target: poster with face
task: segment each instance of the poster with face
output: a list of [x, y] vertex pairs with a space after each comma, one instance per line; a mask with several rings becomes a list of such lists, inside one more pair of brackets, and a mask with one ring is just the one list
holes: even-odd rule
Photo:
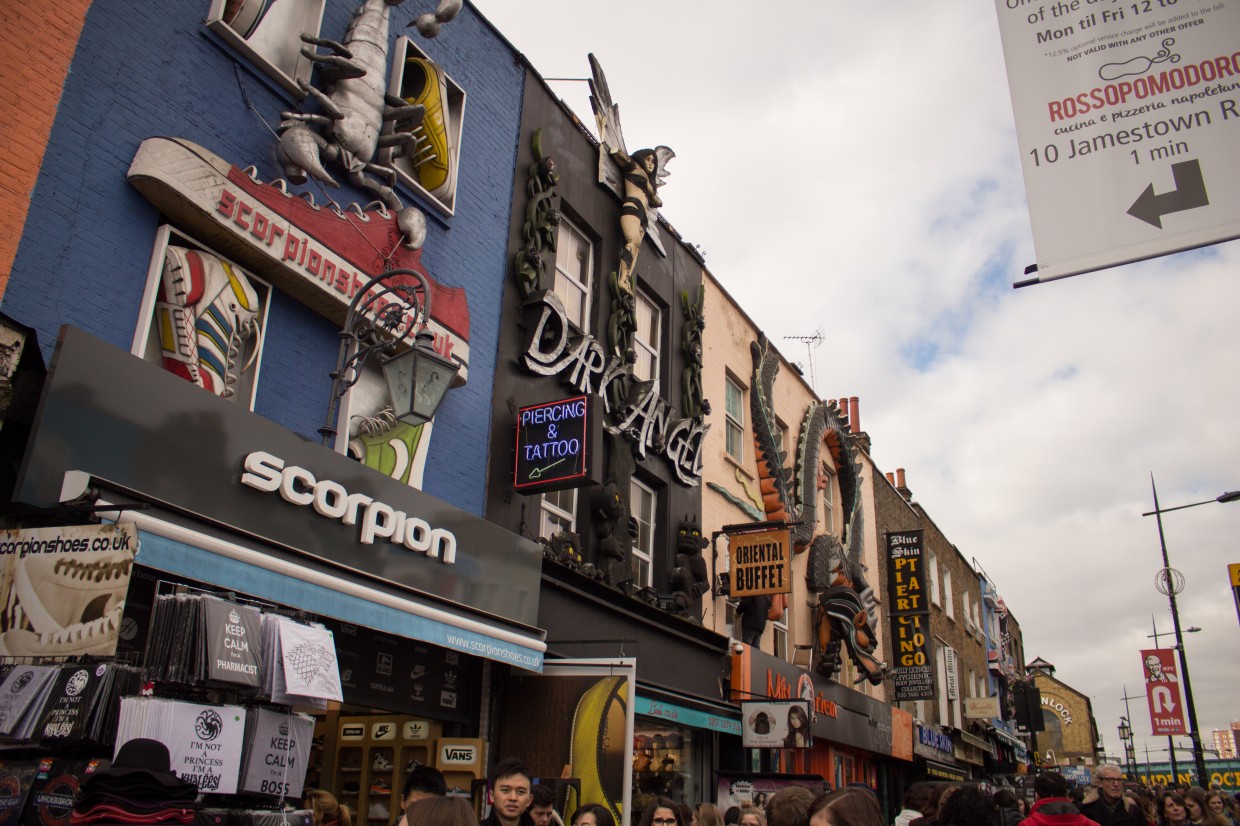
[[812, 744], [810, 705], [808, 700], [742, 702], [742, 740], [744, 748], [809, 748]]

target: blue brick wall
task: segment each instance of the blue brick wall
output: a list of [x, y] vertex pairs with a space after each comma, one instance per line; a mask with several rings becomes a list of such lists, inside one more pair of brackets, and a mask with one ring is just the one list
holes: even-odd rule
[[[48, 359], [60, 325], [70, 323], [127, 350], [133, 335], [160, 214], [126, 181], [126, 172], [142, 139], [160, 135], [186, 138], [243, 167], [253, 163], [264, 181], [281, 177], [274, 156], [274, 139], [268, 129], [293, 102], [201, 26], [209, 0], [128, 0], [92, 4], [75, 54], [1, 310], [37, 330]], [[423, 40], [404, 24], [434, 5], [426, 0], [410, 0], [392, 11], [392, 37], [408, 31], [467, 93], [455, 217], [445, 220], [427, 207], [429, 229], [422, 262], [441, 284], [466, 288], [471, 316], [470, 383], [448, 394], [437, 421], [424, 486], [428, 492], [479, 515], [483, 509], [490, 408], [524, 73], [508, 46], [468, 7], [433, 40]], [[333, 325], [286, 295], [274, 296], [255, 412], [314, 440], [322, 422], [338, 340]], [[328, 0], [321, 35], [341, 40], [359, 0]], [[346, 189], [334, 194], [342, 201], [371, 199]], [[247, 108], [238, 79], [258, 113]]]

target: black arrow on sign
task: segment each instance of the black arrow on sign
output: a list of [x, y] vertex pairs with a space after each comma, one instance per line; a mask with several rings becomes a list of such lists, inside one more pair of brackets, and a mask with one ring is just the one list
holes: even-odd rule
[[1172, 191], [1156, 195], [1152, 182], [1143, 192], [1128, 210], [1127, 213], [1162, 230], [1161, 216], [1209, 205], [1208, 198], [1199, 162], [1195, 159], [1173, 164], [1171, 168], [1176, 188]]

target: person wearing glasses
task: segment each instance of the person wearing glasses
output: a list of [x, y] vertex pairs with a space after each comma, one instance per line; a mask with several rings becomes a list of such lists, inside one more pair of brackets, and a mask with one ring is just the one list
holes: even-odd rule
[[638, 826], [690, 826], [683, 822], [678, 805], [673, 801], [665, 797], [655, 797], [646, 805]]
[[1124, 776], [1120, 767], [1113, 764], [1102, 764], [1093, 772], [1097, 789], [1090, 789], [1079, 806], [1081, 813], [1102, 826], [1148, 826], [1148, 822], [1137, 801], [1125, 795]]

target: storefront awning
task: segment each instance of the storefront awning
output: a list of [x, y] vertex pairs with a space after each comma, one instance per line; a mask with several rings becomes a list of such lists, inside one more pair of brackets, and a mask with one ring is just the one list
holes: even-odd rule
[[999, 740], [1013, 747], [1021, 748], [1025, 748], [1025, 744], [1020, 740], [999, 729], [993, 729], [989, 733]]
[[963, 768], [927, 759], [925, 761], [925, 769], [927, 777], [953, 781], [963, 781], [967, 779], [968, 775], [967, 771]]
[[140, 549], [135, 561], [144, 566], [255, 596], [275, 603], [454, 650], [535, 671], [541, 671], [546, 645], [542, 640], [466, 616], [450, 613], [430, 604], [367, 587], [363, 583], [320, 571], [138, 512], [128, 511], [123, 518], [137, 522], [140, 533]]
[[739, 709], [718, 706], [712, 711], [690, 707], [679, 703], [674, 703], [657, 696], [653, 697], [639, 687], [634, 707], [636, 714], [666, 720], [672, 724], [705, 729], [740, 736], [742, 732]]
[[980, 750], [987, 755], [993, 756], [994, 752], [992, 744], [986, 740], [966, 732], [960, 731], [960, 737], [962, 741]]

